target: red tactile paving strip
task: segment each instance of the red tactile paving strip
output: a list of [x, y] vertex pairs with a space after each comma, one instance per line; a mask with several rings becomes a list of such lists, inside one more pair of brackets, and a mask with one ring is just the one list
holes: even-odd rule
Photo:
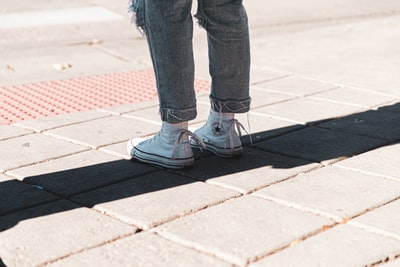
[[[152, 70], [147, 70], [100, 75], [63, 80], [27, 84], [8, 87], [0, 87], [0, 125], [9, 124], [19, 121], [61, 114], [78, 111], [85, 111], [117, 105], [156, 99], [157, 97], [154, 74]], [[202, 91], [209, 90], [210, 82], [203, 80], [196, 80], [195, 85], [196, 91]]]

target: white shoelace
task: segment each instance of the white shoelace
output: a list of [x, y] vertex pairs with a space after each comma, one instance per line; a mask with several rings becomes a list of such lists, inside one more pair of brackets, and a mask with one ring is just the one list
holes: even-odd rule
[[[227, 132], [229, 132], [230, 133], [233, 129], [234, 131], [236, 130], [240, 138], [241, 137], [243, 136], [241, 128], [242, 129], [244, 130], [246, 134], [248, 134], [250, 139], [250, 143], [253, 144], [251, 135], [246, 129], [237, 119], [233, 119], [232, 123]], [[233, 141], [233, 138], [229, 138], [230, 143], [230, 147], [232, 147], [232, 149], [235, 145]], [[227, 134], [226, 138], [226, 142], [229, 136]]]
[[173, 160], [175, 157], [176, 151], [180, 142], [184, 135], [187, 135], [196, 142], [200, 149], [201, 150], [206, 148], [206, 146], [202, 140], [195, 134], [192, 132], [188, 130], [182, 130], [178, 135], [175, 142], [173, 151], [172, 156]]

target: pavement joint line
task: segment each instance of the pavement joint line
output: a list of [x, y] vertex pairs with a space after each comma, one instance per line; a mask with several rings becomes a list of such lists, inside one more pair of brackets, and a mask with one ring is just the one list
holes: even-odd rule
[[[22, 129], [34, 131], [34, 133], [44, 134], [45, 132], [60, 128], [76, 125], [92, 121], [100, 120], [101, 119], [108, 118], [113, 116], [112, 114], [108, 114], [101, 117], [92, 118], [78, 121], [64, 124], [47, 128], [46, 129], [38, 130], [33, 127], [31, 127], [23, 124], [27, 121], [22, 121], [16, 122], [10, 125], [22, 128]], [[59, 114], [52, 117], [58, 116], [67, 115], [69, 114]], [[95, 112], [97, 111], [95, 110], [94, 110]], [[68, 113], [71, 114], [73, 113]], [[33, 119], [36, 120], [38, 119]]]
[[[309, 125], [308, 124], [300, 121], [295, 121], [297, 120], [290, 119], [283, 117], [270, 114], [262, 113], [260, 113], [256, 111], [251, 111], [248, 113], [255, 115], [265, 117], [267, 117], [280, 120], [297, 124], [305, 126]], [[256, 108], [255, 110], [257, 110]]]
[[[325, 225], [321, 228], [314, 232], [296, 240], [295, 240], [288, 245], [277, 249], [256, 259], [254, 262], [262, 259], [282, 251], [290, 247], [292, 247], [308, 239], [318, 235], [326, 231], [343, 224], [349, 225], [371, 233], [379, 234], [387, 237], [400, 240], [400, 235], [390, 233], [390, 232], [379, 229], [380, 228], [370, 227], [361, 223], [354, 222], [353, 219], [358, 217], [370, 211], [370, 209], [361, 213], [350, 218], [344, 218], [340, 220], [336, 220], [333, 218], [327, 218], [334, 220], [334, 223], [330, 225]], [[286, 203], [293, 203], [284, 201], [274, 198], [268, 198], [264, 196], [260, 196], [261, 198], [272, 201], [278, 204], [286, 206], [292, 208], [297, 209], [296, 204], [288, 206]], [[382, 205], [373, 209], [376, 209], [383, 206], [400, 199], [400, 197], [396, 198], [396, 199]], [[314, 215], [320, 216], [324, 214], [318, 214], [311, 212]], [[315, 211], [314, 209], [310, 209], [305, 212], [311, 213], [308, 211]], [[300, 211], [304, 211], [306, 210], [301, 209]], [[326, 215], [330, 215], [327, 212]]]
[[366, 266], [371, 267], [377, 267], [386, 265], [388, 263], [393, 262], [400, 258], [400, 254], [396, 255], [392, 257], [387, 257], [386, 259], [375, 262], [371, 264], [366, 265]]
[[157, 232], [156, 231], [152, 231], [153, 234], [163, 239], [173, 243], [181, 247], [190, 249], [199, 253], [207, 255], [216, 259], [218, 259], [224, 261], [224, 262], [232, 264], [232, 266], [230, 267], [241, 267], [241, 266], [225, 260], [220, 258], [216, 256], [214, 252], [205, 251], [196, 249], [195, 247], [187, 246], [183, 244], [170, 239], [165, 237], [166, 236], [161, 235]]
[[[131, 158], [128, 154], [124, 153], [124, 154], [110, 150], [109, 150], [106, 148], [108, 145], [107, 146], [99, 147], [98, 150], [104, 153], [121, 159], [126, 160], [131, 160]], [[116, 144], [127, 143], [125, 142], [121, 142], [120, 143], [116, 143]]]
[[[290, 101], [297, 99], [300, 99], [305, 97], [301, 95], [288, 92], [283, 92], [276, 90], [266, 88], [258, 87], [251, 87], [251, 91], [253, 90], [261, 92], [267, 92], [282, 95], [289, 96], [293, 97], [289, 99], [286, 99], [263, 105], [262, 107], [267, 106], [273, 105]], [[257, 109], [261, 107], [259, 107], [254, 108]], [[250, 109], [253, 110], [255, 109]]]
[[239, 257], [235, 257], [235, 259], [232, 259], [231, 255], [222, 251], [215, 250], [209, 249], [207, 247], [195, 242], [178, 237], [180, 236], [175, 236], [172, 234], [166, 233], [168, 232], [162, 233], [157, 231], [157, 227], [151, 230], [151, 231], [162, 237], [167, 240], [174, 243], [179, 244], [182, 246], [187, 247], [207, 255], [212, 255], [216, 258], [218, 259], [234, 265], [237, 266], [244, 266], [248, 264], [247, 259], [244, 263]]
[[[346, 88], [358, 90], [360, 91], [373, 93], [382, 96], [384, 96], [393, 98], [395, 100], [391, 100], [393, 101], [400, 100], [400, 96], [388, 93], [378, 91], [355, 86], [342, 84], [341, 83], [337, 83], [339, 86], [339, 88], [343, 88], [346, 89]], [[391, 103], [390, 101], [387, 103]]]
[[[186, 212], [168, 218], [163, 221], [153, 223], [149, 226], [139, 224], [130, 220], [132, 219], [125, 220], [124, 216], [120, 216], [116, 213], [111, 212], [106, 209], [101, 208], [101, 206], [97, 207], [87, 207], [95, 210], [101, 214], [104, 214], [112, 218], [120, 221], [126, 224], [135, 226], [142, 231], [151, 231], [162, 225], [166, 224], [171, 222], [194, 214], [203, 210], [223, 204], [228, 201], [245, 196], [237, 191], [235, 195], [226, 199], [215, 201], [204, 205]], [[129, 177], [129, 179], [125, 179], [108, 185], [103, 185], [95, 189], [90, 189], [85, 192], [81, 192], [77, 194], [69, 196], [71, 199], [75, 196], [97, 190], [101, 188], [105, 188], [109, 186], [127, 181], [142, 176], [158, 172], [166, 172], [172, 173], [184, 177], [193, 181], [193, 183], [197, 182], [201, 183], [205, 183], [207, 182], [197, 180], [186, 176], [181, 173], [171, 170], [165, 169], [163, 170], [157, 170], [153, 171], [133, 177]], [[76, 204], [85, 206], [81, 203], [77, 202]], [[68, 199], [69, 200], [75, 203], [76, 202]]]
[[338, 162], [337, 162], [332, 165], [335, 167], [352, 171], [357, 172], [364, 174], [381, 178], [386, 179], [393, 181], [400, 182], [400, 177], [395, 177], [386, 175], [373, 172], [368, 171], [364, 171], [360, 169], [340, 165], [337, 165]]
[[310, 214], [325, 218], [330, 219], [338, 223], [342, 222], [346, 218], [326, 212], [323, 211], [318, 209], [306, 207], [298, 204], [294, 202], [274, 197], [262, 195], [259, 195], [258, 192], [255, 192], [250, 195], [252, 196], [276, 203], [277, 204], [287, 207]]
[[254, 86], [256, 86], [260, 84], [272, 81], [274, 81], [290, 77], [293, 75], [291, 74], [283, 74], [280, 76], [274, 77], [267, 79], [254, 82], [249, 85]]
[[220, 205], [229, 200], [233, 198], [230, 198], [224, 201], [220, 201], [213, 203], [209, 203], [202, 206], [196, 209], [191, 210], [183, 213], [172, 216], [164, 220], [159, 222], [155, 222], [149, 225], [142, 224], [138, 222], [134, 222], [129, 219], [126, 221], [123, 217], [106, 210], [101, 208], [102, 207], [97, 208], [98, 212], [102, 213], [103, 214], [107, 214], [113, 218], [125, 223], [126, 224], [133, 225], [143, 231], [150, 231], [160, 226], [183, 218], [194, 214], [198, 212], [209, 208], [215, 206]]
[[[303, 241], [320, 233], [324, 231], [327, 226], [330, 229], [338, 225], [342, 224], [343, 220], [339, 222], [332, 220], [332, 225], [325, 225], [321, 228], [315, 231], [306, 234], [302, 237], [291, 242], [287, 245], [281, 247], [271, 252], [267, 252], [263, 255], [259, 255], [253, 258], [247, 258], [244, 263], [240, 258], [232, 259], [232, 255], [227, 254], [222, 251], [219, 252], [214, 250], [210, 250], [202, 246], [201, 244], [175, 236], [166, 232], [164, 233], [157, 232], [157, 227], [149, 230], [159, 235], [170, 241], [186, 246], [207, 254], [211, 254], [220, 259], [227, 262], [237, 265], [242, 266], [246, 266], [268, 256], [272, 255], [296, 244], [299, 240]], [[238, 197], [233, 197], [224, 201], [224, 203], [233, 199], [242, 197], [245, 195], [242, 195]], [[263, 197], [261, 197], [266, 201], [272, 201]], [[251, 196], [259, 198], [258, 196], [251, 195]], [[293, 207], [288, 206], [292, 209]]]
[[[291, 77], [295, 77], [306, 80], [313, 81], [325, 84], [330, 84], [335, 87], [333, 87], [327, 90], [327, 91], [336, 89], [343, 88], [355, 89], [364, 91], [378, 94], [382, 96], [391, 97], [395, 98], [400, 100], [400, 96], [388, 93], [386, 93], [352, 85], [344, 84], [346, 83], [336, 82], [329, 80], [317, 78], [315, 78], [301, 74], [297, 73], [291, 73], [282, 77], [270, 79], [266, 80], [265, 82], [269, 82], [271, 81], [278, 80]], [[286, 92], [282, 92], [271, 89], [264, 89], [271, 91], [284, 94], [299, 96], [308, 96], [316, 94], [318, 94], [325, 91], [318, 92], [314, 92], [310, 94], [306, 95], [302, 95], [291, 93]], [[257, 89], [257, 85], [264, 82], [264, 81], [260, 81], [262, 82], [257, 82], [252, 84], [253, 87], [254, 85]], [[277, 72], [277, 71], [271, 68], [270, 71], [274, 71]], [[283, 71], [278, 71], [283, 73], [285, 72]]]
[[104, 52], [109, 55], [117, 59], [121, 60], [125, 62], [132, 62], [129, 59], [124, 57], [116, 52], [106, 48], [100, 45], [93, 45], [94, 48], [100, 51]]
[[125, 114], [121, 114], [123, 115], [119, 115], [122, 117], [135, 119], [146, 122], [152, 124], [160, 126], [162, 125], [162, 122], [161, 121], [157, 121], [145, 118], [138, 116]]
[[[0, 138], [0, 142], [6, 141], [9, 140], [18, 138], [23, 137], [29, 135], [35, 134], [38, 132], [36, 132], [32, 131], [34, 132], [22, 134], [9, 137], [1, 139]], [[17, 128], [21, 128], [25, 130], [30, 130], [32, 129], [28, 129], [20, 127], [14, 127]], [[11, 124], [10, 126], [12, 126]]]
[[[154, 102], [154, 105], [149, 106], [136, 109], [129, 111], [120, 112], [109, 110], [108, 110], [105, 108], [100, 108], [96, 110], [95, 111], [103, 113], [106, 113], [117, 116], [121, 116], [126, 114], [134, 112], [139, 111], [145, 110], [151, 108], [158, 107], [158, 102], [154, 101], [151, 102]], [[121, 106], [119, 105], [114, 105], [116, 106], [112, 106], [111, 108]], [[144, 103], [144, 100], [143, 102], [140, 103]]]
[[[330, 229], [337, 226], [342, 224], [346, 224], [371, 233], [379, 234], [383, 236], [400, 240], [400, 235], [391, 233], [392, 232], [387, 231], [360, 223], [353, 221], [357, 218], [372, 211], [397, 201], [400, 200], [400, 196], [393, 199], [384, 203], [369, 208], [351, 217], [342, 217], [338, 216], [325, 212], [319, 210], [298, 205], [296, 203], [273, 197], [262, 195], [258, 195], [254, 192], [253, 196], [267, 200], [271, 201], [278, 204], [311, 214], [330, 219], [336, 222], [328, 227]], [[307, 236], [307, 238], [300, 240], [303, 241], [313, 236], [315, 236], [321, 233], [321, 231], [317, 231], [315, 234]], [[270, 254], [266, 256], [273, 255]], [[285, 247], [283, 250], [288, 247]], [[278, 252], [282, 250], [276, 251]]]
[[[269, 67], [264, 65], [260, 65], [252, 64], [251, 66], [251, 70], [255, 70], [256, 69], [262, 71], [266, 71], [273, 72], [279, 74], [285, 75], [289, 75], [289, 76], [293, 74], [292, 72], [285, 71], [278, 69], [277, 69], [274, 67]], [[254, 39], [253, 41], [255, 41]]]
[[399, 234], [395, 234], [389, 231], [384, 230], [376, 227], [367, 225], [362, 223], [353, 221], [349, 221], [347, 224], [352, 226], [368, 232], [378, 234], [387, 237], [395, 239], [400, 240], [400, 236]]
[[[86, 152], [93, 150], [86, 146], [87, 147], [86, 149], [75, 152], [69, 153], [59, 156], [57, 156], [50, 158], [42, 160], [27, 164], [23, 164], [16, 167], [13, 167], [8, 169], [4, 169], [3, 172], [10, 176], [11, 175], [14, 177], [18, 177], [20, 176], [16, 176], [9, 172], [21, 168], [22, 168], [39, 164], [55, 160], [70, 156]], [[18, 180], [26, 178], [21, 176], [20, 178], [17, 178]]]
[[[263, 185], [247, 191], [245, 191], [242, 189], [235, 189], [237, 190], [244, 195], [250, 195], [250, 196], [259, 191], [272, 186], [275, 185], [288, 181], [301, 175], [303, 175], [320, 169], [326, 167], [321, 164], [319, 164], [314, 167], [300, 172], [295, 174], [290, 175], [277, 181], [272, 182], [266, 185]], [[212, 181], [209, 183], [211, 184], [214, 182]]]
[[[251, 90], [265, 91], [267, 92], [280, 94], [290, 96], [296, 97], [293, 99], [297, 98], [301, 98], [305, 96], [304, 95], [288, 92], [276, 90], [270, 88], [266, 88], [268, 87], [268, 83], [264, 85], [267, 87], [261, 87], [257, 85], [251, 86]], [[288, 100], [284, 100], [283, 102], [287, 101]]]
[[[251, 263], [254, 263], [268, 257], [278, 253], [287, 249], [295, 246], [311, 238], [331, 229], [338, 226], [342, 224], [343, 223], [338, 222], [334, 222], [330, 225], [323, 225], [321, 228], [307, 234], [293, 241], [286, 245], [276, 249], [273, 251], [269, 252], [254, 259]], [[247, 263], [250, 264], [250, 263], [251, 262]]]
[[[309, 99], [314, 100], [316, 100], [322, 102], [327, 102], [331, 103], [344, 105], [356, 107], [367, 109], [365, 111], [372, 109], [372, 107], [367, 105], [351, 103], [349, 102], [337, 100], [320, 97], [312, 95], [306, 97]], [[381, 104], [376, 105], [377, 106]]]
[[86, 251], [89, 251], [94, 249], [99, 248], [107, 244], [110, 244], [119, 240], [122, 240], [129, 237], [134, 235], [138, 233], [135, 232], [134, 233], [130, 233], [114, 238], [110, 240], [105, 241], [96, 245], [89, 246], [79, 250], [71, 252], [63, 256], [53, 259], [47, 260], [49, 261], [44, 262], [37, 266], [38, 267], [44, 267], [57, 262], [65, 259], [74, 255], [77, 255], [82, 253]]
[[[88, 148], [88, 150], [97, 150], [98, 148], [98, 146], [88, 144], [75, 139], [64, 136], [49, 132], [46, 131], [42, 133], [43, 135], [54, 138], [60, 140], [66, 141], [66, 142], [81, 146]], [[122, 139], [121, 142], [123, 141]]]

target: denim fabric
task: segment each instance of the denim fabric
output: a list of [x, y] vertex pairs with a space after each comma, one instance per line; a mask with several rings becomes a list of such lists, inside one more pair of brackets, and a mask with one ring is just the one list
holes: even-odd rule
[[[131, 9], [136, 16], [135, 20], [139, 29], [146, 35], [156, 77], [161, 117], [163, 121], [175, 122], [191, 120], [197, 116], [196, 106], [196, 100], [194, 88], [194, 75], [195, 69], [194, 64], [192, 43], [193, 33], [193, 21], [191, 13], [192, 0], [131, 0]], [[212, 81], [210, 99], [212, 109], [219, 112], [245, 113], [250, 109], [249, 83], [250, 61], [250, 50], [247, 14], [241, 0], [198, 0], [198, 9], [195, 16], [200, 24], [207, 32], [207, 36], [209, 56], [209, 70]]]

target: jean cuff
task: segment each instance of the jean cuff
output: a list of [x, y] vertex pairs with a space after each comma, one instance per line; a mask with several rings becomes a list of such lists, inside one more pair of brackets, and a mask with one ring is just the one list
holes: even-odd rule
[[160, 108], [160, 112], [161, 118], [162, 121], [173, 122], [171, 123], [178, 122], [189, 121], [195, 119], [197, 115], [197, 111], [196, 107], [192, 108], [180, 110], [177, 110], [165, 108]]
[[225, 113], [245, 113], [249, 111], [250, 109], [251, 98], [250, 97], [246, 99], [242, 100], [233, 100], [227, 99], [229, 100], [223, 100], [210, 96], [210, 98], [211, 108], [215, 111]]

